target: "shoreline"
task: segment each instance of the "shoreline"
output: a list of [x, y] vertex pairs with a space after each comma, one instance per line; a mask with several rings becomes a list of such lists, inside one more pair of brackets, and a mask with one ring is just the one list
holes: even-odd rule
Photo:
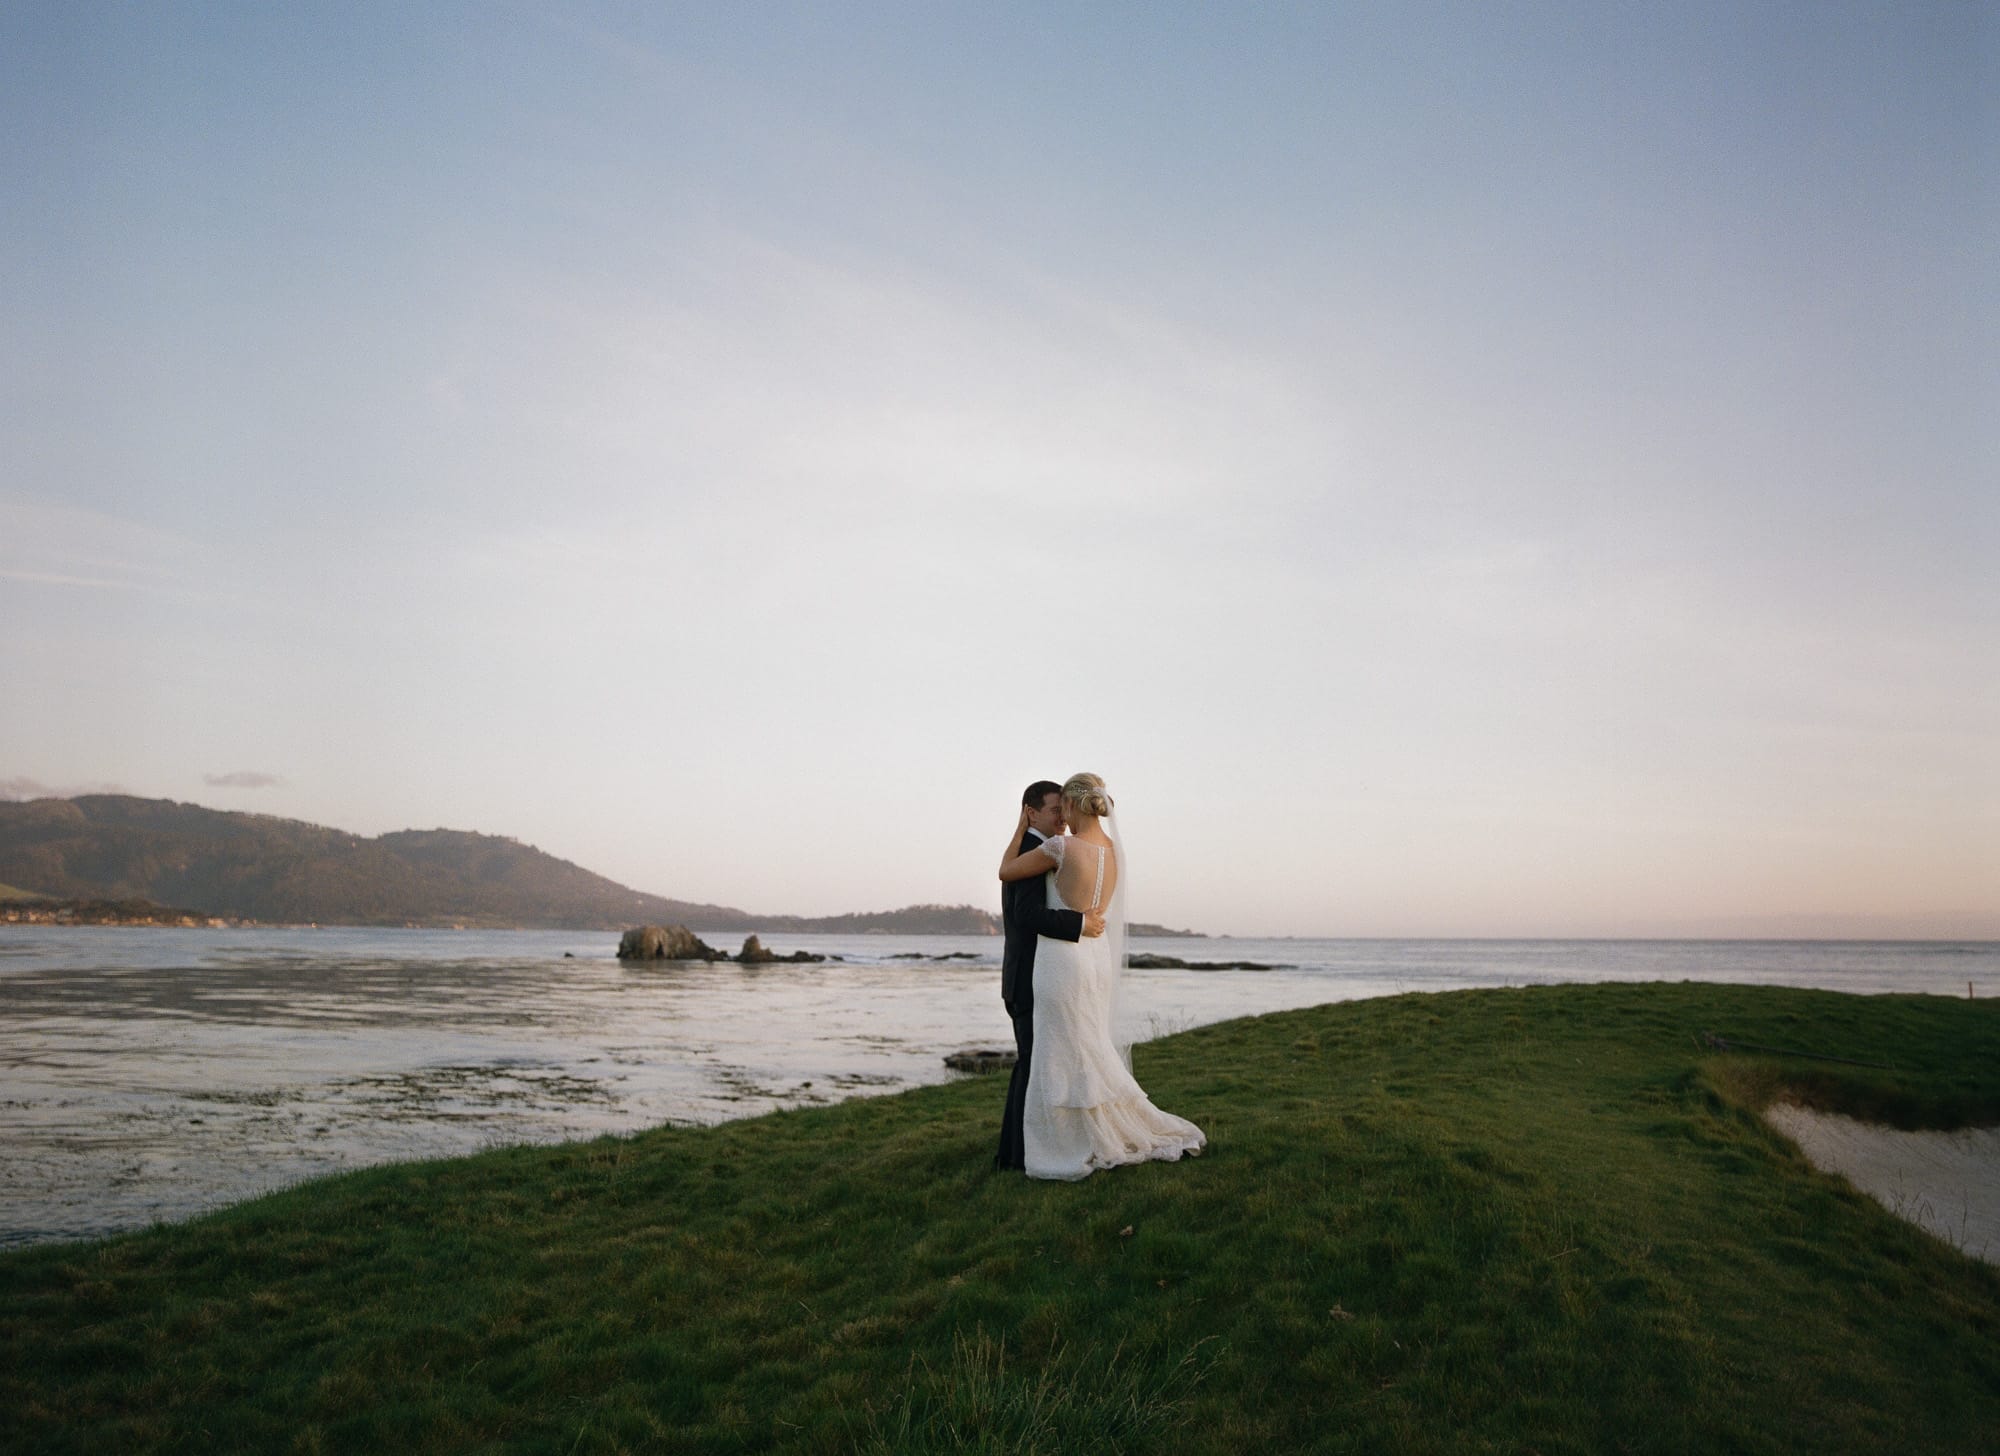
[[[1011, 1044], [998, 992], [997, 945], [985, 937], [771, 937], [768, 948], [849, 956], [821, 963], [619, 962], [605, 933], [241, 928], [223, 930], [1, 926], [0, 1070], [13, 1100], [0, 1154], [15, 1172], [5, 1201], [10, 1229], [134, 1226], [156, 1211], [176, 1217], [255, 1193], [259, 1183], [418, 1156], [451, 1156], [499, 1141], [529, 1144], [671, 1124], [707, 1124], [950, 1080], [944, 1057], [962, 1048]], [[1137, 1043], [1247, 1015], [1417, 993], [1589, 984], [1626, 985], [1800, 986], [1884, 999], [1850, 1003], [1864, 1021], [1889, 1013], [1909, 993], [1961, 1006], [1968, 971], [2000, 1000], [2000, 958], [1859, 947], [1693, 948], [1679, 946], [1210, 941], [1202, 948], [1227, 959], [1296, 965], [1267, 971], [1133, 970], [1122, 998], [1122, 1034]], [[1744, 1026], [1696, 1027], [1747, 1038]]]
[[207, 929], [242, 928], [278, 928], [265, 922], [158, 904], [142, 899], [55, 899], [37, 898], [0, 901], [0, 925], [29, 925], [47, 927], [133, 927]]

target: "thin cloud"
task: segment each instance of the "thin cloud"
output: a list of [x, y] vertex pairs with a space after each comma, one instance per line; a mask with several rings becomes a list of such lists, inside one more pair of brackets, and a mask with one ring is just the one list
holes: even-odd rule
[[285, 781], [281, 776], [255, 771], [233, 771], [228, 773], [204, 775], [204, 782], [211, 787], [254, 789], [284, 786]]
[[198, 538], [113, 514], [18, 496], [0, 497], [0, 541], [6, 542], [5, 559], [0, 561], [0, 580], [34, 586], [148, 594], [183, 601], [217, 601], [215, 565]]
[[59, 573], [41, 572], [0, 567], [0, 579], [47, 585], [119, 589], [126, 589], [134, 587], [133, 583], [98, 577], [86, 577]]

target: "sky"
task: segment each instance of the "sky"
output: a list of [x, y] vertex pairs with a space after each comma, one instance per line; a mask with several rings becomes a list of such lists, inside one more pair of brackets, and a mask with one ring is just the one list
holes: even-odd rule
[[998, 900], [993, 872], [1028, 781], [1098, 771], [1120, 803], [1136, 918], [1239, 935], [2000, 935], [2000, 8], [1959, 3], [694, 5], [18, 3], [0, 8], [0, 791], [14, 798], [105, 789], [289, 816], [366, 834], [440, 826], [511, 835], [646, 892], [797, 915]]

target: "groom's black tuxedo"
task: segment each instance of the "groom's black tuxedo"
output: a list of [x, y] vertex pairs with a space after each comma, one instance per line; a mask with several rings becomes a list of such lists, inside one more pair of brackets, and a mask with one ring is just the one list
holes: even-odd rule
[[[1014, 1027], [1018, 1057], [1010, 1079], [999, 1146], [995, 1159], [995, 1168], [1019, 1170], [1024, 1166], [1023, 1117], [1033, 1041], [1033, 975], [1038, 935], [1077, 943], [1082, 937], [1083, 913], [1048, 907], [1044, 878], [1031, 877], [1002, 884], [1003, 929], [1002, 998]], [[1025, 853], [1043, 840], [1031, 830], [1025, 832], [1015, 853]]]

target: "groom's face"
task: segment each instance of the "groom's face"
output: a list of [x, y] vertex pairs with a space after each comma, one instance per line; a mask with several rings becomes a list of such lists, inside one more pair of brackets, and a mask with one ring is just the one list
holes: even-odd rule
[[1045, 794], [1041, 806], [1030, 810], [1028, 820], [1030, 826], [1045, 837], [1054, 837], [1062, 831], [1063, 825], [1062, 801], [1059, 793]]

